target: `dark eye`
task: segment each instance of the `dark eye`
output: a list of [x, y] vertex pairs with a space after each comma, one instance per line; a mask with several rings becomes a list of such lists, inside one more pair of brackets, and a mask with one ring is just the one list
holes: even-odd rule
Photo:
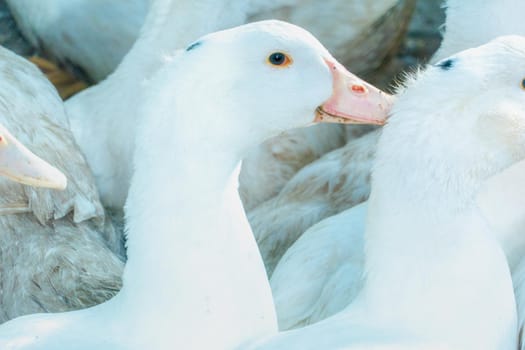
[[268, 56], [267, 61], [270, 64], [274, 66], [281, 67], [283, 68], [288, 66], [292, 63], [292, 59], [286, 54], [282, 52], [274, 52]]
[[202, 43], [200, 41], [196, 41], [198, 42], [195, 42], [189, 45], [186, 49], [186, 51], [190, 51], [200, 46], [201, 46]]
[[438, 62], [436, 65], [436, 66], [441, 68], [441, 69], [446, 71], [452, 69], [455, 63], [455, 60], [451, 58]]
[[521, 82], [521, 88], [525, 90], [525, 77]]

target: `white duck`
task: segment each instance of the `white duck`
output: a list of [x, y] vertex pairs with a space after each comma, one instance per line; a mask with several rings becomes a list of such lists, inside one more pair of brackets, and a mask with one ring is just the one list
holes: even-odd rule
[[[525, 210], [521, 198], [516, 201], [516, 196], [520, 193], [515, 190], [521, 183], [524, 173], [523, 166], [493, 179], [482, 194], [480, 204], [488, 220], [493, 226], [497, 232], [507, 255], [512, 272], [518, 308], [520, 335], [520, 348], [525, 350], [525, 343], [522, 338], [525, 327], [525, 257]], [[441, 46], [435, 56], [435, 61], [452, 52], [475, 46], [501, 35], [510, 34], [525, 35], [525, 26], [520, 15], [525, 11], [525, 2], [518, 0], [491, 1], [487, 0], [482, 2], [470, 0], [465, 1], [455, 0], [446, 0], [446, 32]], [[513, 184], [517, 186], [511, 190], [501, 191], [504, 187]]]
[[[51, 315], [35, 315], [21, 318], [0, 326], [0, 347], [15, 349], [205, 349], [230, 349], [254, 338], [274, 333], [277, 327], [268, 280], [237, 191], [237, 176], [242, 155], [252, 146], [285, 129], [302, 126], [311, 122], [317, 107], [322, 104], [317, 119], [329, 118], [329, 114], [365, 121], [363, 115], [385, 119], [385, 112], [376, 105], [355, 97], [348, 89], [333, 82], [354, 78], [339, 65], [314, 37], [300, 28], [281, 22], [268, 20], [205, 36], [178, 54], [152, 78], [150, 91], [139, 130], [135, 160], [136, 169], [126, 207], [128, 240], [128, 257], [122, 291], [109, 302], [87, 310]], [[214, 66], [207, 64], [210, 57], [214, 58]]]
[[[351, 300], [362, 284], [360, 273], [346, 274], [344, 279], [339, 279], [339, 288], [335, 289], [328, 282], [340, 275], [342, 270], [360, 271], [363, 253], [358, 245], [346, 251], [346, 256], [336, 253], [342, 251], [340, 247], [359, 240], [356, 236], [363, 234], [364, 217], [361, 218], [361, 224], [357, 224], [358, 217], [351, 213], [341, 213], [335, 221], [352, 223], [352, 228], [348, 228], [347, 235], [341, 234], [341, 226], [323, 224], [311, 229], [305, 238], [299, 240], [284, 256], [271, 281], [281, 329], [293, 328], [318, 321], [331, 315]], [[448, 0], [447, 8], [446, 30], [442, 46], [435, 56], [439, 58], [458, 49], [465, 49], [491, 39], [499, 35], [509, 33], [525, 34], [525, 29], [518, 14], [520, 9], [525, 10], [525, 3], [514, 0], [507, 0], [503, 3], [492, 1], [466, 1]], [[524, 235], [514, 234], [522, 227], [525, 231], [525, 221], [518, 222], [520, 213], [515, 213], [515, 206], [509, 198], [510, 192], [504, 195], [507, 203], [503, 204], [500, 186], [484, 194], [481, 208], [498, 235], [512, 269], [515, 280], [525, 281], [525, 277], [520, 277], [514, 270], [514, 266], [520, 259], [525, 247]], [[320, 240], [325, 248], [324, 253], [316, 253], [310, 246], [318, 245]], [[308, 269], [304, 268], [300, 270], [292, 267], [297, 264], [305, 265], [304, 260], [308, 260]], [[510, 183], [518, 183], [517, 174], [512, 180], [507, 177], [500, 181]], [[525, 301], [520, 312], [520, 319], [525, 319]], [[323, 275], [323, 279], [310, 279], [309, 274]], [[299, 303], [294, 300], [310, 300], [310, 303]], [[332, 247], [333, 256], [328, 253], [328, 246]], [[525, 285], [517, 288], [525, 290]], [[517, 218], [513, 221], [510, 214]], [[300, 220], [295, 216], [295, 223]], [[476, 13], [476, 16], [466, 15]], [[313, 163], [312, 168], [317, 165]]]
[[[142, 28], [140, 37], [116, 71], [108, 79], [68, 100], [66, 106], [77, 141], [84, 152], [95, 175], [103, 203], [110, 207], [121, 208], [125, 200], [132, 172], [131, 161], [134, 149], [138, 107], [144, 90], [142, 82], [150, 77], [162, 64], [164, 56], [176, 49], [183, 48], [200, 36], [212, 31], [241, 24], [257, 14], [290, 16], [304, 24], [308, 23], [315, 30], [317, 25], [321, 38], [333, 36], [333, 20], [344, 22], [346, 39], [350, 41], [358, 35], [367, 36], [360, 32], [398, 2], [394, 0], [383, 0], [364, 5], [362, 1], [332, 0], [319, 5], [316, 1], [283, 0], [279, 1], [213, 1], [209, 0], [191, 1], [155, 0]], [[249, 155], [241, 176], [241, 194], [247, 210], [277, 194], [291, 176], [304, 165], [325, 153], [344, 144], [344, 133], [341, 126], [324, 126], [317, 129], [310, 129], [295, 131], [269, 143]], [[400, 7], [410, 7], [411, 1], [402, 1]], [[325, 15], [326, 21], [318, 21], [320, 11]], [[343, 36], [337, 35], [338, 46]], [[92, 142], [93, 138], [98, 139], [97, 143]], [[383, 44], [378, 46], [382, 48], [387, 49]], [[396, 32], [390, 29], [386, 33]]]
[[96, 81], [102, 80], [114, 70], [131, 47], [136, 39], [148, 9], [148, 0], [48, 0], [44, 1], [34, 0], [6, 0], [9, 7], [21, 31], [31, 44], [62, 62], [73, 63], [84, 71], [91, 80]]
[[[120, 287], [123, 263], [114, 252], [121, 253], [121, 243], [110, 225], [106, 223], [92, 176], [69, 130], [63, 104], [56, 91], [39, 70], [26, 60], [0, 47], [0, 122], [38, 155], [57, 166], [70, 179], [65, 191], [53, 191], [23, 186], [6, 181], [0, 181], [0, 264], [2, 272], [0, 276], [0, 322], [28, 313], [65, 311], [90, 306], [106, 300], [116, 293]], [[65, 179], [55, 175], [60, 183], [59, 187], [64, 187]], [[16, 143], [7, 140], [8, 145]]]
[[501, 38], [478, 48], [465, 51], [421, 73], [398, 98], [388, 123], [384, 128], [378, 147], [372, 180], [372, 192], [369, 200], [364, 243], [366, 248], [364, 288], [352, 304], [335, 316], [304, 328], [287, 332], [253, 343], [248, 349], [311, 349], [330, 348], [363, 349], [439, 348], [448, 349], [515, 349], [517, 344], [516, 312], [511, 278], [503, 250], [476, 203], [477, 193], [485, 180], [525, 157], [525, 82], [525, 37], [512, 36]]

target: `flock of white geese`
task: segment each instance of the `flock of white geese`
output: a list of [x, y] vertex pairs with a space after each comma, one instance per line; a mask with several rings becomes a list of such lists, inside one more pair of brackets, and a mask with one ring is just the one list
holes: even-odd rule
[[[344, 57], [344, 43], [401, 0], [361, 1], [331, 0], [322, 5], [313, 0], [250, 1], [94, 0], [79, 14], [77, 1], [6, 0], [25, 37], [60, 59], [75, 62], [96, 84], [63, 103], [55, 89], [35, 65], [0, 47], [0, 175], [0, 304], [0, 349], [78, 350], [99, 349], [481, 349], [521, 349], [525, 315], [525, 207], [521, 200], [525, 153], [525, 47], [524, 2], [520, 0], [447, 0], [443, 43], [430, 64], [408, 75], [392, 97], [347, 71], [312, 34], [298, 26], [275, 20], [243, 23], [277, 14], [308, 27], [340, 57]], [[69, 29], [91, 16], [99, 26], [96, 35]], [[125, 212], [125, 235], [106, 213]], [[332, 123], [384, 125], [374, 129]], [[49, 29], [59, 22], [64, 32]], [[68, 14], [62, 23], [58, 9]]]

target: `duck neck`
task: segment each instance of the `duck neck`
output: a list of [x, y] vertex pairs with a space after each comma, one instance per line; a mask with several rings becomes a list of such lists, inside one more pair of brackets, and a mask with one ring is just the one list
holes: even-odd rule
[[[511, 337], [508, 333], [515, 321], [515, 309], [510, 277], [504, 254], [495, 238], [488, 229], [475, 204], [475, 197], [481, 182], [492, 165], [489, 161], [476, 168], [476, 159], [461, 153], [463, 145], [454, 150], [456, 142], [449, 140], [450, 145], [444, 145], [438, 129], [434, 128], [432, 137], [422, 137], [423, 133], [405, 136], [406, 128], [393, 117], [392, 123], [384, 131], [378, 150], [369, 205], [365, 240], [366, 258], [366, 282], [363, 295], [382, 320], [430, 336], [439, 337], [446, 333], [451, 341], [466, 342], [481, 341], [501, 349], [502, 334]], [[404, 142], [396, 143], [400, 138], [414, 140], [408, 145]], [[407, 164], [421, 164], [421, 166], [407, 168]], [[412, 130], [418, 131], [412, 123]]]
[[[155, 127], [144, 126], [143, 142], [139, 142], [135, 158], [136, 168], [126, 208], [128, 243], [128, 260], [125, 270], [121, 298], [140, 314], [135, 317], [143, 327], [149, 323], [158, 324], [159, 318], [166, 324], [165, 335], [173, 339], [173, 329], [185, 329], [175, 338], [182, 348], [189, 344], [195, 344], [195, 348], [206, 348], [210, 343], [219, 348], [231, 348], [246, 340], [276, 331], [276, 321], [269, 284], [258, 248], [244, 213], [237, 189], [238, 168], [242, 154], [231, 151], [232, 138], [221, 134], [220, 130], [199, 123], [214, 113], [200, 115], [172, 112], [169, 119], [159, 115], [162, 120], [150, 121]], [[162, 338], [162, 330], [154, 332]]]

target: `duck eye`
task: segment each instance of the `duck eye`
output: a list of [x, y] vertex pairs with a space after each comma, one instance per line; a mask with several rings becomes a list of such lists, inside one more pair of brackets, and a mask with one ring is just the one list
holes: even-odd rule
[[450, 59], [442, 60], [435, 65], [445, 71], [447, 71], [451, 69], [455, 64], [455, 60], [452, 58], [448, 58]]
[[274, 52], [268, 56], [267, 61], [270, 64], [277, 67], [283, 68], [288, 66], [292, 63], [292, 59], [286, 54], [282, 52]]
[[525, 90], [525, 77], [521, 82], [521, 88]]

